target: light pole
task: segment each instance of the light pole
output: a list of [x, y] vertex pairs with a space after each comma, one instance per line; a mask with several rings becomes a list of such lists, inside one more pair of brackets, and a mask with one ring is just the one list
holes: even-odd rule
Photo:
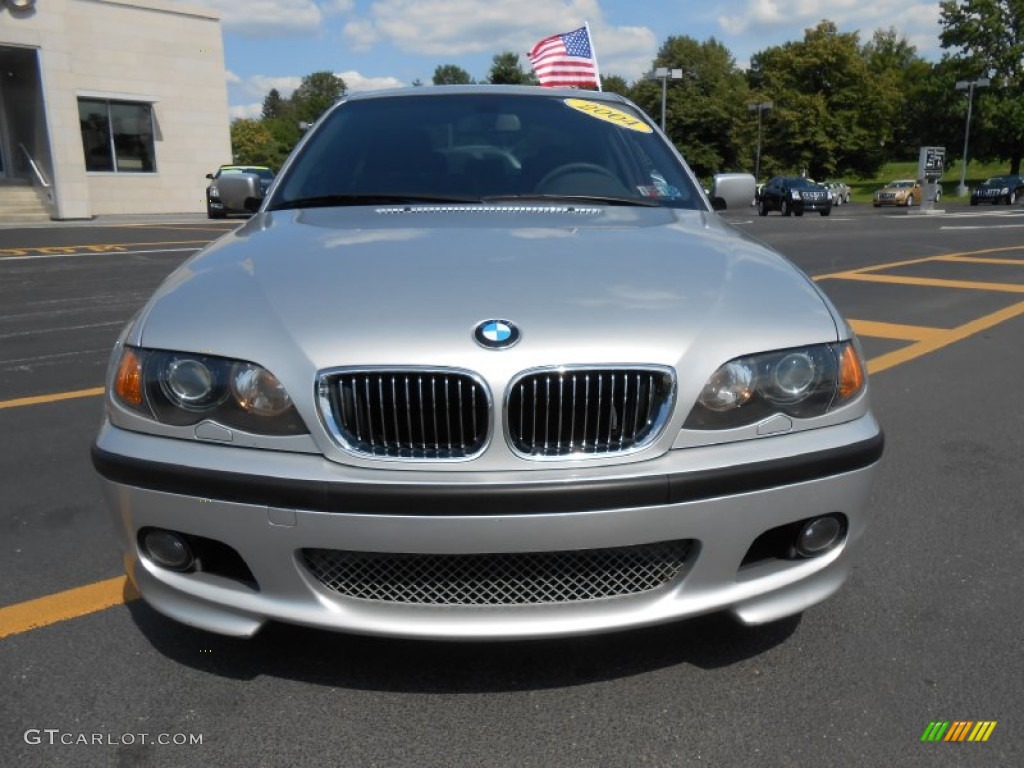
[[682, 69], [670, 69], [663, 67], [654, 69], [653, 78], [662, 80], [661, 115], [661, 129], [665, 133], [666, 123], [666, 109], [667, 87], [667, 81], [671, 76], [671, 79], [681, 79], [683, 75]]
[[970, 81], [965, 80], [957, 81], [955, 85], [956, 90], [968, 90], [968, 111], [966, 121], [961, 178], [957, 191], [958, 197], [962, 197], [967, 195], [968, 189], [965, 183], [968, 151], [968, 143], [973, 101], [973, 93], [975, 88], [986, 87], [990, 85], [990, 78], [980, 78]]
[[762, 114], [764, 110], [773, 108], [773, 101], [766, 101], [762, 102], [752, 102], [747, 104], [749, 111], [757, 111], [758, 121], [757, 146], [756, 153], [755, 176], [755, 180], [761, 178], [759, 174], [761, 153], [762, 129]]

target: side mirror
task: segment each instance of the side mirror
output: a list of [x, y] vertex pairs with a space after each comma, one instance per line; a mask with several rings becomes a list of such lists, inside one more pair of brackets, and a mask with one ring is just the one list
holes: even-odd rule
[[228, 209], [254, 212], [258, 210], [264, 196], [259, 178], [256, 174], [244, 173], [222, 176], [218, 181], [218, 189], [222, 203]]
[[205, 176], [205, 178], [212, 180], [215, 178], [214, 174], [212, 173], [207, 173]]

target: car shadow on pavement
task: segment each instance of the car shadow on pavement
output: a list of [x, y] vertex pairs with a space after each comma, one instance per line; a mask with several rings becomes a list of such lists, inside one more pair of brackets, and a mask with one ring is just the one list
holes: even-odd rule
[[617, 679], [683, 664], [709, 669], [728, 666], [760, 655], [787, 640], [799, 626], [800, 615], [760, 627], [743, 627], [725, 615], [707, 616], [660, 626], [586, 637], [508, 642], [446, 642], [390, 639], [345, 634], [271, 623], [252, 639], [227, 638], [188, 627], [162, 616], [139, 599], [128, 604], [134, 622], [159, 653], [174, 661], [209, 674], [235, 679], [251, 679], [264, 675], [334, 687], [390, 692], [451, 693], [503, 692], [565, 687]]

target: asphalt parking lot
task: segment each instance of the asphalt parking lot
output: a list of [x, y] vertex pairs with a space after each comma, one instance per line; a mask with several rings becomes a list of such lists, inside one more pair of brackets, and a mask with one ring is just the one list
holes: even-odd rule
[[[629, 633], [571, 640], [490, 644], [446, 644], [373, 639], [274, 625], [249, 642], [190, 630], [156, 614], [125, 588], [110, 521], [87, 453], [100, 419], [103, 372], [112, 340], [162, 278], [196, 250], [238, 224], [191, 217], [0, 229], [0, 682], [0, 764], [25, 766], [306, 765], [316, 762], [350, 766], [1024, 766], [1024, 721], [1021, 702], [1024, 472], [1024, 411], [1017, 397], [1024, 377], [1024, 207], [976, 209], [950, 204], [943, 215], [915, 215], [852, 204], [825, 216], [759, 218], [752, 209], [724, 214], [735, 226], [781, 250], [816, 280], [857, 329], [869, 359], [874, 408], [886, 432], [887, 448], [872, 504], [874, 516], [849, 582], [839, 594], [795, 619], [754, 630], [714, 617]], [[933, 721], [996, 722], [986, 742], [922, 742], [922, 735]]]

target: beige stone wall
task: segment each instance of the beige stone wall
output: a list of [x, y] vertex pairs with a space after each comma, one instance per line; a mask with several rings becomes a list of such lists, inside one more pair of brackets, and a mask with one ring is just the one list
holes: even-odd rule
[[[204, 212], [205, 174], [231, 160], [227, 94], [220, 23], [214, 12], [153, 0], [49, 0], [37, 4], [32, 16], [0, 19], [0, 44], [38, 47], [53, 162], [58, 213], [61, 218], [78, 218], [104, 214]], [[78, 117], [78, 95], [153, 102], [156, 127], [156, 171], [152, 173], [86, 173]]]

